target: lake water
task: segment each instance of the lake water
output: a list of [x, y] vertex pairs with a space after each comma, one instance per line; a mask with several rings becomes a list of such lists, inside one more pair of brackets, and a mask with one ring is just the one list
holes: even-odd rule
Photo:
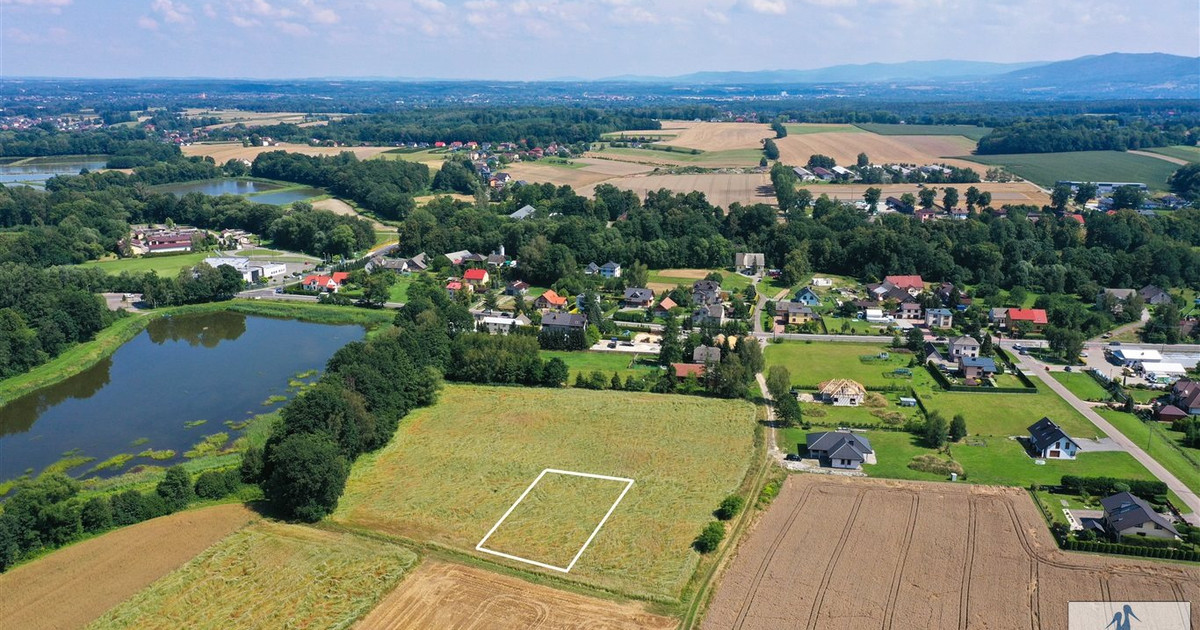
[[155, 186], [154, 191], [167, 192], [180, 196], [193, 192], [197, 192], [208, 195], [230, 194], [247, 196], [251, 200], [258, 203], [283, 205], [325, 194], [323, 190], [311, 187], [293, 188], [282, 190], [283, 186], [271, 183], [233, 179], [215, 179], [191, 182], [185, 182]]
[[[79, 374], [0, 407], [0, 481], [16, 478], [31, 468], [35, 475], [77, 448], [77, 455], [96, 459], [67, 470], [74, 477], [110, 476], [140, 465], [167, 465], [184, 461], [184, 453], [209, 435], [228, 432], [231, 442], [242, 433], [227, 426], [226, 421], [239, 422], [279, 406], [262, 404], [272, 395], [290, 396], [289, 379], [302, 372], [321, 369], [337, 349], [366, 335], [362, 326], [338, 326], [220, 312], [160, 318], [105, 360]], [[147, 449], [177, 451], [173, 459], [158, 462], [147, 457], [135, 457], [123, 468], [91, 472], [92, 467], [116, 455], [140, 453]], [[205, 423], [187, 427], [203, 419]]]
[[107, 156], [55, 156], [57, 157], [34, 158], [18, 164], [6, 164], [0, 165], [0, 183], [5, 185], [18, 184], [27, 184], [39, 188], [44, 187], [44, 182], [55, 175], [78, 175], [81, 169], [96, 170], [102, 169], [106, 166]]

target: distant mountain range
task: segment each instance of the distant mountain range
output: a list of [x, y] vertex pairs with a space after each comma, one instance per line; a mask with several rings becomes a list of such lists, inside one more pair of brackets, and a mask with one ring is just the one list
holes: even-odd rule
[[701, 72], [671, 77], [623, 76], [606, 79], [610, 81], [668, 84], [707, 85], [770, 85], [857, 84], [898, 83], [903, 84], [959, 85], [983, 92], [1053, 92], [1060, 96], [1069, 95], [1092, 96], [1096, 95], [1193, 98], [1200, 95], [1200, 57], [1188, 57], [1159, 53], [1110, 53], [1054, 62], [1000, 63], [951, 60], [841, 65], [818, 69], [714, 72]]

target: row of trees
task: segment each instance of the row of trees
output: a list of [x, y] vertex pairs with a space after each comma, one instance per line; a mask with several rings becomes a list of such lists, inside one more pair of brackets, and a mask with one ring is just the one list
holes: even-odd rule
[[1077, 117], [1047, 117], [1016, 121], [993, 130], [979, 141], [976, 152], [983, 154], [1038, 153], [1080, 151], [1113, 150], [1121, 151], [1143, 148], [1195, 143], [1197, 138], [1194, 130], [1180, 122], [1171, 124], [1153, 124], [1145, 120], [1108, 116], [1081, 116]]

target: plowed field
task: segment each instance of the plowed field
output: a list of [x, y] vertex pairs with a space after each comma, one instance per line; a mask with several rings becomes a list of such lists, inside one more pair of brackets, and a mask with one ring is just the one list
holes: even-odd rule
[[[799, 475], [790, 477], [779, 497], [741, 546], [721, 580], [702, 628], [863, 628], [908, 629], [968, 628], [1049, 630], [1066, 627], [1068, 601], [1101, 599], [1194, 601], [1200, 589], [1200, 567], [1059, 552], [1028, 496], [1022, 490], [946, 484], [926, 484]], [[1200, 608], [1193, 606], [1193, 624], [1200, 624]]]
[[[871, 133], [855, 132], [832, 132], [828, 133], [792, 134], [776, 141], [781, 153], [780, 159], [787, 165], [805, 165], [812, 154], [822, 154], [833, 158], [840, 165], [846, 166], [855, 164], [860, 151], [867, 154], [872, 163], [905, 163], [922, 165], [936, 163], [944, 163], [965, 167], [972, 166], [971, 162], [947, 159], [946, 157], [968, 155], [975, 147], [975, 142], [960, 136], [883, 136]], [[981, 173], [980, 165], [974, 165], [975, 169]]]

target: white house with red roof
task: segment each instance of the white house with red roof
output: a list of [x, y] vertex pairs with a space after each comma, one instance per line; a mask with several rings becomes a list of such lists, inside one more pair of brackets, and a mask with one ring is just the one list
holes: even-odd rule
[[1023, 309], [1009, 308], [1006, 314], [1006, 326], [1011, 332], [1019, 322], [1029, 322], [1032, 326], [1034, 332], [1041, 332], [1044, 327], [1048, 324], [1047, 312], [1042, 309]]
[[916, 295], [924, 291], [924, 283], [921, 275], [890, 275], [885, 277], [884, 283], [890, 284], [907, 292], [911, 295]]
[[303, 279], [301, 285], [305, 290], [314, 291], [322, 291], [336, 293], [340, 288], [349, 278], [349, 272], [335, 272], [330, 275], [315, 274], [307, 276]]
[[465, 271], [462, 278], [473, 287], [479, 287], [488, 284], [490, 277], [488, 272], [486, 269], [478, 268], [473, 268]]

